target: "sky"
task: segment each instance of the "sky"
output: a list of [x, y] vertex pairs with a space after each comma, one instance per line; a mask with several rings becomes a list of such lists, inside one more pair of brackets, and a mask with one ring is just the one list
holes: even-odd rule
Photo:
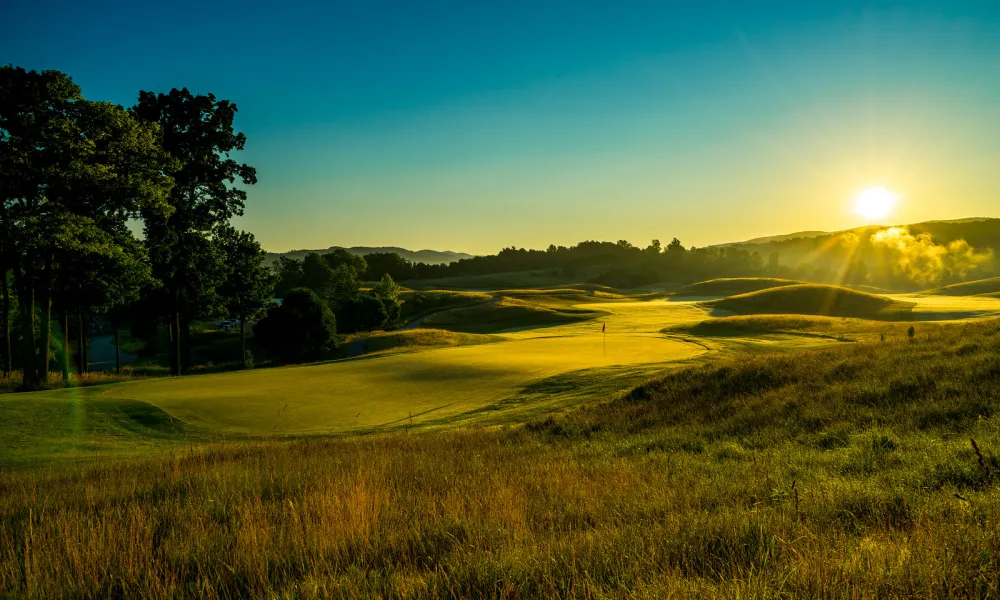
[[249, 139], [239, 158], [257, 168], [258, 180], [236, 225], [252, 232], [267, 250], [388, 245], [490, 254], [508, 246], [541, 248], [593, 239], [647, 244], [653, 238], [699, 246], [803, 230], [839, 230], [867, 223], [854, 209], [854, 199], [862, 189], [882, 185], [900, 196], [886, 223], [1000, 215], [1000, 2], [732, 2], [448, 1], [266, 2], [81, 2], [77, 0], [13, 0], [0, 3], [0, 64], [65, 71], [90, 99], [133, 105], [140, 89], [165, 92], [180, 86], [236, 102], [238, 127]]

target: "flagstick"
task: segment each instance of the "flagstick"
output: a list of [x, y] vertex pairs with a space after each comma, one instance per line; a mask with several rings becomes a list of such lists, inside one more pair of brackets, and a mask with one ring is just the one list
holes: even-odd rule
[[603, 341], [603, 346], [604, 356], [606, 356], [606, 325], [602, 327]]

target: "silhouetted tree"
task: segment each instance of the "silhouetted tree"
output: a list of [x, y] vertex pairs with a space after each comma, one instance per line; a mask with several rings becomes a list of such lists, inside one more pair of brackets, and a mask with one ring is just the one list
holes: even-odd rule
[[335, 270], [342, 265], [350, 267], [355, 273], [356, 277], [361, 278], [367, 270], [367, 264], [365, 258], [351, 253], [342, 248], [334, 248], [331, 252], [323, 254], [323, 258], [332, 270]]
[[374, 253], [363, 256], [367, 264], [367, 268], [364, 273], [364, 278], [369, 281], [376, 281], [388, 274], [395, 280], [403, 280], [408, 279], [413, 276], [413, 267], [411, 263], [396, 253]]
[[289, 290], [299, 287], [303, 287], [303, 262], [285, 257], [279, 257], [277, 262], [271, 267], [277, 278], [274, 293], [277, 298], [282, 298]]
[[180, 163], [173, 175], [175, 185], [169, 197], [171, 214], [144, 211], [145, 238], [150, 251], [154, 275], [164, 284], [155, 304], [173, 331], [173, 372], [178, 375], [182, 370], [182, 343], [194, 318], [209, 314], [218, 307], [213, 289], [224, 281], [225, 269], [214, 253], [208, 236], [215, 227], [235, 216], [242, 215], [247, 195], [245, 191], [233, 185], [238, 178], [243, 185], [254, 185], [257, 180], [255, 169], [230, 157], [231, 152], [243, 150], [246, 139], [244, 134], [235, 132], [233, 122], [238, 108], [228, 100], [217, 101], [214, 95], [194, 95], [186, 89], [172, 89], [167, 95], [141, 91], [137, 105], [132, 110], [139, 118], [160, 125], [164, 149]]
[[327, 304], [314, 292], [306, 288], [299, 288], [288, 291], [281, 304], [271, 307], [263, 318], [255, 325], [255, 335], [260, 346], [269, 354], [284, 363], [297, 362], [319, 358], [324, 350], [332, 344], [336, 328], [336, 320]]
[[386, 323], [394, 323], [400, 318], [402, 304], [399, 298], [400, 290], [399, 286], [387, 272], [379, 282], [372, 288], [372, 294], [382, 302], [386, 315]]
[[273, 302], [273, 291], [276, 277], [263, 263], [265, 253], [252, 234], [237, 230], [227, 223], [216, 227], [214, 241], [221, 253], [226, 270], [226, 276], [218, 291], [230, 316], [237, 318], [239, 322], [241, 345], [241, 361], [247, 366], [246, 329], [246, 321], [254, 321], [264, 315], [267, 309]]
[[316, 253], [310, 253], [303, 258], [301, 269], [302, 276], [301, 285], [315, 292], [322, 298], [329, 298], [332, 293], [334, 273], [328, 262], [320, 255]]
[[370, 331], [384, 327], [389, 318], [385, 305], [381, 299], [372, 294], [365, 293], [342, 299], [336, 304], [336, 313], [337, 321], [343, 333], [352, 333], [360, 331]]
[[[12, 266], [22, 314], [24, 386], [31, 387], [47, 380], [51, 345], [51, 315], [57, 278], [65, 280], [75, 273], [65, 268], [65, 253], [98, 237], [98, 232], [110, 233], [112, 241], [127, 231], [126, 222], [143, 210], [162, 210], [170, 181], [162, 172], [168, 160], [159, 148], [155, 127], [140, 123], [115, 104], [84, 101], [78, 88], [68, 76], [56, 71], [39, 72], [4, 66], [0, 70], [0, 198], [4, 207], [0, 211], [0, 258], [14, 258], [11, 265], [0, 265], [0, 271]], [[98, 253], [113, 254], [113, 248], [101, 248]], [[36, 327], [36, 314], [42, 319]]]
[[359, 273], [351, 264], [345, 263], [340, 263], [332, 273], [330, 293], [329, 299], [336, 305], [339, 302], [354, 298], [359, 294], [361, 283]]

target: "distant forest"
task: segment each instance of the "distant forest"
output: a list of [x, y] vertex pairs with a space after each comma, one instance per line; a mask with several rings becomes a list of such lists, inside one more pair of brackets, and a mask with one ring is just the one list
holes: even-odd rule
[[[906, 291], [995, 276], [999, 273], [994, 248], [1000, 246], [1000, 219], [970, 219], [956, 222], [934, 222], [894, 227], [864, 227], [842, 232], [816, 234], [761, 243], [746, 243], [687, 249], [677, 237], [664, 247], [658, 239], [641, 248], [624, 240], [613, 242], [585, 241], [570, 247], [550, 245], [546, 250], [506, 247], [496, 254], [466, 258], [446, 264], [429, 264], [409, 261], [395, 252], [365, 254], [365, 279], [376, 280], [387, 273], [396, 281], [438, 280], [523, 271], [549, 271], [551, 277], [623, 288], [633, 288], [664, 282], [685, 284], [718, 277], [777, 277]], [[280, 278], [282, 270], [280, 261], [275, 265]], [[285, 276], [287, 286], [294, 280]], [[292, 263], [285, 258], [286, 270]]]

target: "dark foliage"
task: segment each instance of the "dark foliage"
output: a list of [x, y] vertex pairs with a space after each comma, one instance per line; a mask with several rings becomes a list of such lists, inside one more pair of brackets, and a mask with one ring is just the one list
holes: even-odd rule
[[304, 288], [297, 288], [288, 292], [280, 305], [273, 306], [266, 315], [255, 327], [255, 335], [260, 346], [270, 355], [285, 363], [300, 362], [319, 358], [324, 350], [331, 346], [336, 329], [336, 320], [326, 303], [314, 291]]

